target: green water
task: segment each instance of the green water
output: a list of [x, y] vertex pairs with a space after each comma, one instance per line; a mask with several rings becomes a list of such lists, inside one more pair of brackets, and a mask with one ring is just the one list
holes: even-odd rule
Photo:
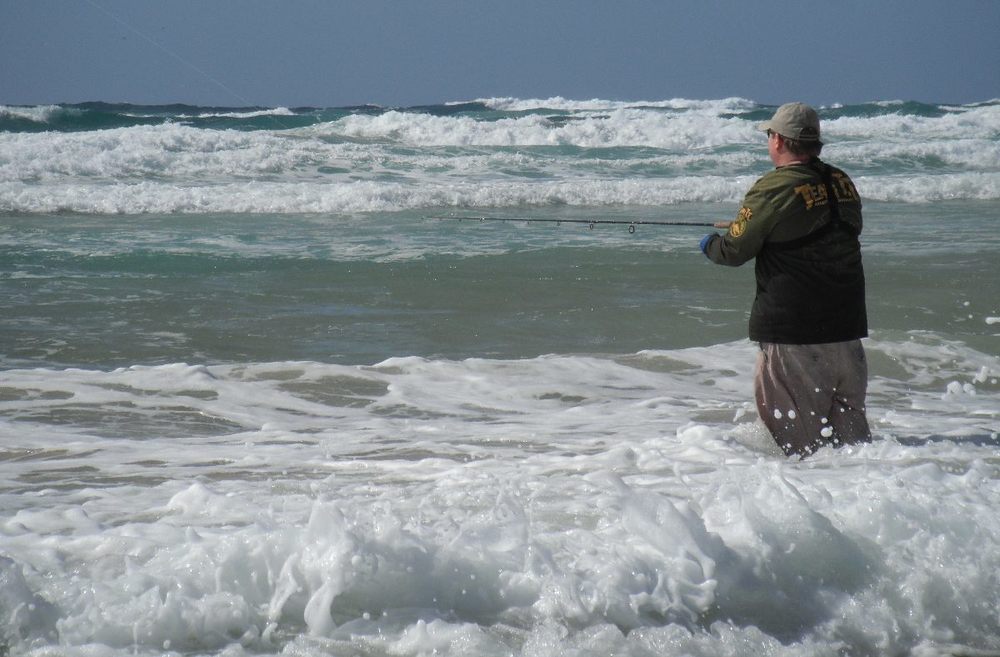
[[[697, 249], [701, 228], [643, 227], [633, 235], [618, 227], [458, 223], [395, 215], [361, 217], [241, 216], [95, 218], [75, 216], [9, 218], [0, 242], [0, 290], [5, 300], [0, 347], [8, 365], [117, 366], [179, 362], [258, 362], [294, 360], [369, 364], [393, 356], [521, 358], [550, 353], [619, 353], [709, 345], [743, 339], [754, 286], [752, 265], [734, 269], [711, 265]], [[996, 354], [1000, 297], [996, 202], [935, 205], [868, 204], [863, 240], [868, 286], [870, 325], [873, 332], [930, 331]], [[708, 204], [685, 209], [694, 220], [728, 215], [732, 208]]]

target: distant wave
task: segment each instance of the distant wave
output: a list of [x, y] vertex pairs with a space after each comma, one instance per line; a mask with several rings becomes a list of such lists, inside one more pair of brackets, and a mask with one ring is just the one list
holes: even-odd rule
[[[182, 105], [148, 106], [90, 103], [76, 105], [0, 106], [0, 213], [378, 212], [427, 208], [474, 208], [534, 206], [650, 206], [691, 202], [735, 203], [753, 180], [771, 167], [757, 124], [774, 110], [743, 98], [638, 102], [498, 98], [409, 108], [217, 108]], [[900, 101], [880, 101], [859, 105], [821, 108], [827, 145], [823, 155], [849, 169], [866, 199], [894, 202], [932, 202], [951, 199], [1000, 200], [1000, 100], [955, 107]]]
[[[536, 112], [580, 113], [634, 109], [666, 110], [727, 115], [770, 111], [774, 107], [739, 97], [712, 100], [680, 99], [627, 101], [599, 99], [569, 99], [557, 96], [545, 99], [522, 99], [506, 97], [486, 98], [411, 107], [384, 107], [373, 105], [325, 108], [249, 107], [204, 107], [182, 104], [153, 105], [95, 102], [30, 106], [0, 105], [0, 133], [40, 130], [81, 131], [177, 122], [216, 121], [203, 126], [222, 129], [255, 129], [270, 130], [321, 123], [356, 114], [377, 115], [392, 112], [438, 116], [452, 116], [463, 113], [472, 116], [483, 111], [517, 114]], [[855, 105], [836, 105], [820, 109], [825, 118], [901, 115], [939, 117], [952, 112], [964, 112], [972, 109], [997, 107], [999, 99], [964, 105], [929, 104], [911, 101], [887, 100]], [[275, 117], [299, 119], [287, 125], [258, 120]]]
[[505, 111], [519, 112], [540, 109], [546, 109], [564, 111], [602, 111], [635, 108], [650, 108], [684, 110], [710, 110], [722, 112], [757, 110], [758, 105], [751, 100], [740, 98], [733, 98], [717, 100], [700, 100], [678, 99], [651, 101], [620, 101], [596, 99], [586, 100], [577, 100], [555, 97], [544, 99], [520, 99], [507, 97], [482, 99], [476, 101], [490, 108]]

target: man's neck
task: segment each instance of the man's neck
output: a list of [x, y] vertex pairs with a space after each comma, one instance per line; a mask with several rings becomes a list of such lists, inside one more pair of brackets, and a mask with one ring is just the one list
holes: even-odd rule
[[780, 168], [795, 165], [808, 165], [814, 158], [810, 156], [794, 156], [790, 155], [784, 155], [776, 159], [774, 163], [776, 168]]

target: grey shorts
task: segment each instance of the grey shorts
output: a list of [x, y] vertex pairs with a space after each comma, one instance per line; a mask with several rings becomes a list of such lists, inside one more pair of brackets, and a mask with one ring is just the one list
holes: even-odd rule
[[802, 345], [761, 343], [754, 381], [754, 389], [758, 411], [762, 420], [786, 455], [808, 455], [825, 445], [853, 444], [871, 441], [871, 435], [865, 412], [865, 401], [867, 386], [867, 361], [860, 339], [846, 342]]

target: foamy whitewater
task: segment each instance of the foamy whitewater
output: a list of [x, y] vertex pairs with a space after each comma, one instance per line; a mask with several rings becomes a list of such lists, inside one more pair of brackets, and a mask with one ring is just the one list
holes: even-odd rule
[[745, 338], [754, 272], [711, 265], [697, 250], [704, 226], [626, 225], [630, 221], [708, 222], [731, 219], [745, 190], [771, 166], [758, 124], [776, 109], [747, 100], [622, 102], [489, 99], [416, 108], [214, 108], [89, 104], [0, 108], [0, 655], [95, 657], [172, 655], [633, 657], [680, 656], [1000, 655], [1000, 100], [952, 107], [895, 101], [821, 108], [828, 160], [852, 173], [865, 202], [864, 248], [871, 326], [868, 414], [877, 440], [863, 447], [824, 450], [805, 461], [784, 459], [756, 418], [750, 383], [757, 347]]

